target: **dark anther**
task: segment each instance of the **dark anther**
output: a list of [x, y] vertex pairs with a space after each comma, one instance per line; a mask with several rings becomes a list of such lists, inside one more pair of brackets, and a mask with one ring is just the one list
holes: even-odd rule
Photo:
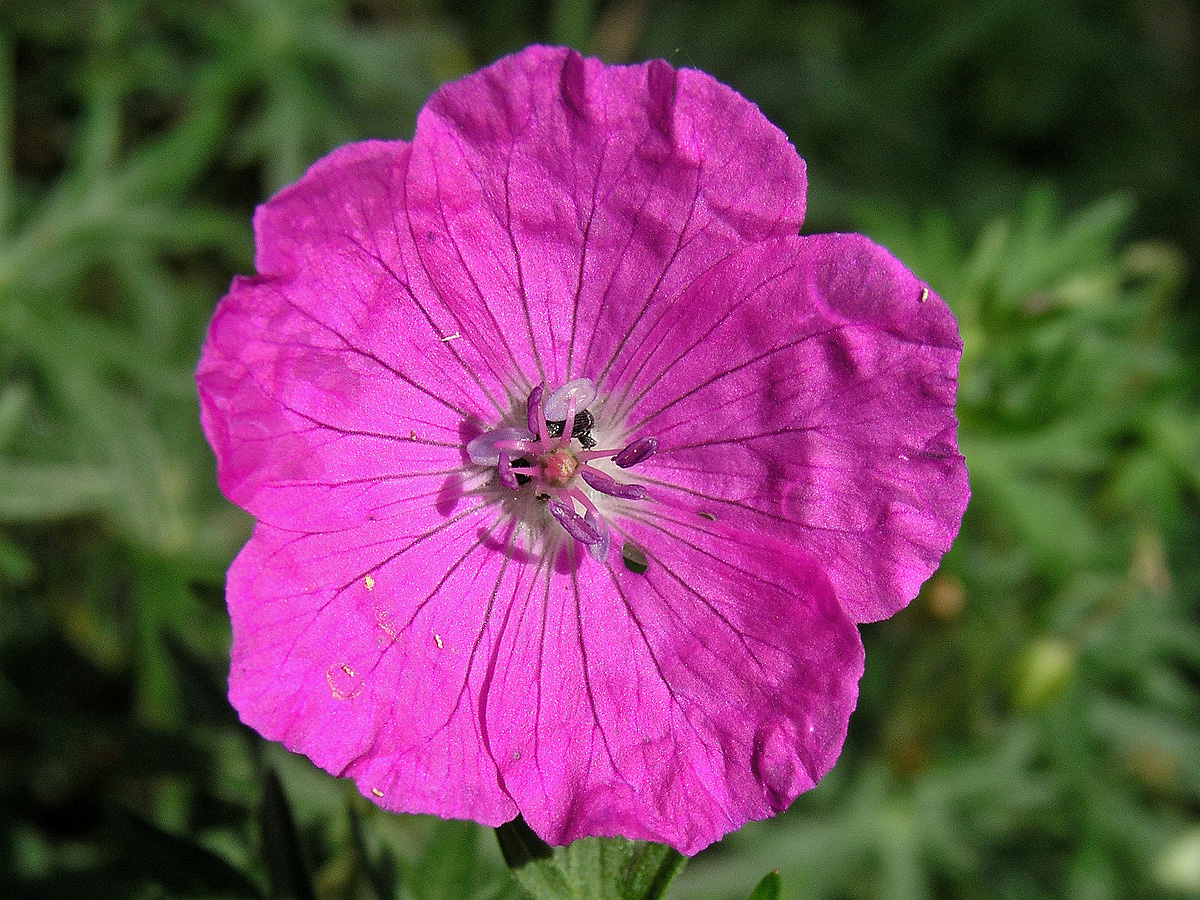
[[[586, 410], [579, 410], [575, 414], [572, 432], [572, 438], [578, 439], [585, 449], [589, 449], [595, 446], [595, 441], [590, 432], [595, 423], [593, 415]], [[554, 438], [560, 437], [565, 426], [565, 420], [547, 420], [547, 429], [549, 437]]]
[[[510, 465], [514, 468], [531, 468], [531, 463], [526, 458], [521, 457], [512, 461]], [[522, 486], [532, 481], [532, 478], [528, 475], [523, 474], [519, 472], [514, 472], [516, 480], [518, 486]]]

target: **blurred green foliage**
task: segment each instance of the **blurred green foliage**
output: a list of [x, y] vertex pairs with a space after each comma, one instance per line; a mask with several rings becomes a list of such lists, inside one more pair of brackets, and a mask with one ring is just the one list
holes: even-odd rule
[[227, 629], [220, 582], [250, 523], [216, 493], [211, 458], [199, 431], [191, 374], [207, 319], [233, 273], [252, 270], [251, 208], [336, 144], [364, 137], [408, 137], [416, 110], [436, 84], [534, 40], [566, 41], [616, 60], [656, 55], [705, 68], [744, 91], [787, 131], [810, 164], [810, 229], [861, 229], [888, 246], [951, 302], [965, 335], [959, 414], [974, 494], [959, 541], [914, 605], [890, 622], [864, 627], [869, 662], [846, 750], [830, 777], [779, 819], [746, 827], [690, 865], [673, 895], [746, 898], [750, 891], [792, 898], [1144, 898], [1200, 896], [1200, 449], [1194, 286], [1200, 247], [1200, 17], [1184, 0], [1082, 4], [1058, 0], [1000, 0], [987, 4], [755, 0], [613, 0], [606, 2], [375, 0], [52, 0], [0, 3], [0, 897], [287, 897], [414, 898], [518, 897], [491, 833], [471, 825], [384, 814], [335, 781], [241, 728], [223, 696]]

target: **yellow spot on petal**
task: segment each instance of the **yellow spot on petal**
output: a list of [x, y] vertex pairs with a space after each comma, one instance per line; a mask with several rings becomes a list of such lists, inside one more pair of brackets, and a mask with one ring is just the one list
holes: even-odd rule
[[364, 576], [364, 584], [365, 588], [369, 591], [373, 590], [375, 585], [375, 581], [373, 577], [369, 574]]
[[443, 642], [441, 636], [435, 633], [434, 638], [436, 645], [439, 649], [443, 649]]
[[929, 297], [929, 291], [927, 287], [922, 287], [921, 290], [918, 302], [923, 303], [927, 301]]
[[381, 608], [376, 607], [374, 611], [377, 623], [386, 634], [393, 639], [397, 638], [397, 631], [389, 612]]
[[376, 797], [383, 797], [384, 795], [383, 791], [377, 788], [372, 788], [371, 791], [372, 795]]
[[362, 692], [364, 684], [362, 677], [350, 666], [344, 663], [338, 663], [330, 666], [326, 672], [326, 678], [332, 695], [335, 699], [342, 700], [352, 699]]

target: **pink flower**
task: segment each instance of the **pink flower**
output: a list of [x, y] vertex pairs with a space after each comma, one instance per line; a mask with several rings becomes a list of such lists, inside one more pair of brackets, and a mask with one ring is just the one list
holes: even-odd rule
[[439, 90], [421, 113], [413, 142], [370, 142], [342, 147], [257, 211], [257, 277], [236, 279], [214, 315], [197, 373], [204, 429], [216, 453], [221, 490], [258, 520], [252, 537], [229, 571], [227, 592], [234, 633], [230, 697], [246, 723], [356, 785], [385, 808], [500, 824], [519, 814], [549, 843], [607, 834], [665, 842], [690, 855], [748, 820], [771, 816], [817, 782], [839, 754], [864, 661], [855, 623], [887, 617], [909, 601], [951, 543], [968, 496], [952, 411], [960, 341], [944, 303], [884, 250], [858, 235], [797, 236], [804, 208], [804, 165], [783, 135], [747, 100], [704, 74], [660, 62], [613, 68], [563, 49], [533, 47]]

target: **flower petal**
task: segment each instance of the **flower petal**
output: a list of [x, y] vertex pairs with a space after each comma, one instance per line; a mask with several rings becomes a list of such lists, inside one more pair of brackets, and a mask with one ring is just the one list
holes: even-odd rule
[[[959, 344], [949, 310], [883, 250], [856, 236], [795, 237], [803, 213], [804, 163], [755, 106], [706, 75], [661, 63], [609, 68], [564, 49], [533, 47], [439, 91], [421, 114], [413, 143], [357, 143], [334, 153], [257, 211], [257, 278], [237, 279], [215, 313], [197, 372], [203, 425], [217, 455], [220, 488], [259, 521], [230, 572], [227, 593], [234, 634], [229, 696], [246, 723], [357, 785], [386, 808], [501, 823], [520, 812], [543, 838], [558, 844], [590, 833], [660, 840], [691, 854], [745, 822], [777, 813], [826, 772], [841, 747], [863, 663], [855, 621], [882, 617], [911, 598], [955, 533], [968, 494], [951, 411]], [[598, 383], [594, 422], [611, 429], [617, 467], [638, 465], [629, 484], [593, 479], [606, 503], [601, 516], [578, 486], [551, 500], [520, 488], [503, 435], [549, 434], [546, 411], [592, 412], [573, 378]]]
[[258, 518], [293, 527], [357, 522], [395, 496], [421, 492], [426, 475], [441, 485], [448, 471], [462, 467], [464, 444], [515, 405], [513, 372], [500, 372], [493, 345], [484, 340], [447, 340], [459, 326], [458, 311], [442, 302], [423, 274], [405, 223], [401, 188], [411, 149], [407, 144], [372, 142], [343, 148], [315, 165], [303, 179], [260, 208], [256, 217], [259, 277], [236, 279], [214, 315], [197, 371], [203, 426], [217, 457], [219, 482], [226, 495]]
[[331, 532], [298, 533], [260, 525], [229, 571], [227, 597], [233, 628], [229, 697], [243, 721], [264, 736], [306, 756], [334, 775], [354, 778], [363, 794], [392, 810], [471, 819], [494, 827], [514, 817], [518, 810], [499, 782], [478, 714], [478, 699], [492, 675], [494, 632], [513, 603], [504, 554], [493, 546], [507, 536], [483, 530], [470, 514], [452, 517], [433, 527], [406, 528], [404, 519]]
[[659, 517], [654, 524], [632, 524], [620, 538], [635, 541], [648, 558], [645, 573], [602, 569], [569, 542], [553, 565], [521, 565], [520, 553], [505, 559], [512, 526], [482, 530], [468, 514], [426, 530], [373, 523], [342, 532], [298, 534], [260, 525], [229, 573], [228, 597], [234, 631], [229, 695], [244, 722], [335, 774], [353, 778], [362, 792], [389, 809], [469, 818], [494, 826], [520, 812], [544, 840], [562, 844], [582, 835], [616, 835], [667, 842], [690, 855], [743, 823], [777, 813], [822, 776], [839, 753], [863, 668], [859, 636], [816, 565], [768, 539], [750, 542], [703, 522]]
[[824, 563], [841, 601], [856, 621], [873, 621], [890, 615], [913, 598], [955, 536], [969, 495], [965, 467], [956, 447], [953, 408], [960, 343], [953, 317], [943, 302], [884, 250], [858, 235], [821, 235], [768, 241], [737, 254], [702, 279], [661, 317], [663, 324], [623, 351], [612, 377], [621, 387], [610, 400], [619, 419], [626, 410], [632, 431], [659, 438], [659, 452], [637, 469], [641, 479], [659, 483], [666, 493], [729, 524], [789, 540]]
[[859, 637], [818, 567], [789, 549], [704, 527], [709, 523], [659, 517], [653, 524], [632, 523], [618, 540], [632, 540], [648, 557], [645, 572], [639, 575], [618, 563], [606, 571], [585, 560], [576, 579], [557, 573], [547, 586], [534, 588], [500, 639], [496, 675], [483, 701], [491, 751], [500, 768], [502, 782], [535, 832], [556, 845], [587, 835], [614, 835], [665, 842], [690, 855], [747, 821], [775, 815], [816, 782], [838, 757], [864, 663]]
[[[675, 297], [699, 274], [745, 243], [797, 231], [804, 211], [804, 165], [782, 133], [749, 102], [709, 76], [693, 70], [674, 70], [662, 61], [612, 68], [563, 48], [532, 47], [439, 90], [418, 117], [406, 199], [423, 260], [440, 293], [473, 312], [477, 325], [500, 330], [512, 354], [513, 367], [534, 383], [560, 384], [577, 375], [598, 378], [654, 297]], [[598, 327], [604, 308], [616, 307], [618, 322], [607, 316]]]

